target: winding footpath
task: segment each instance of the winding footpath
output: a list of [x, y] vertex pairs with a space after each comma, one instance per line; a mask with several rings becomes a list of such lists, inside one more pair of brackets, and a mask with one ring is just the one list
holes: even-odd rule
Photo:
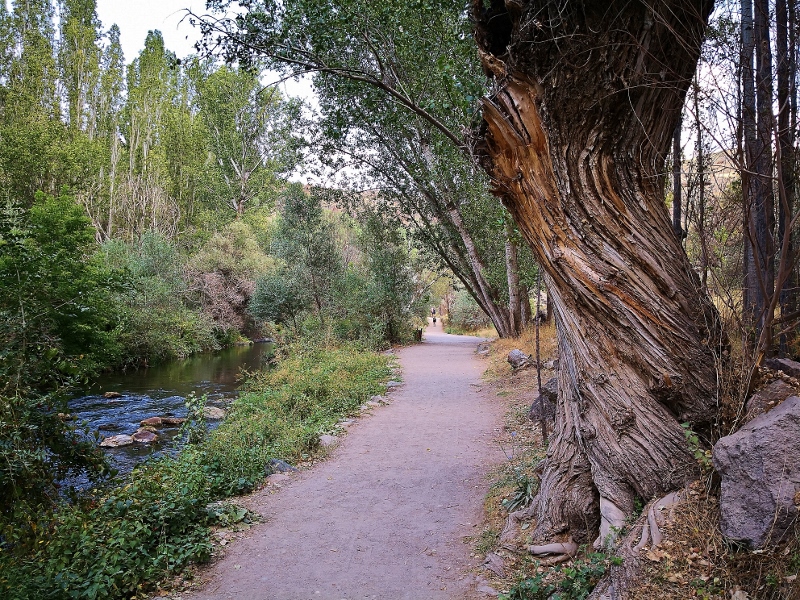
[[345, 600], [365, 599], [394, 600], [462, 600], [487, 597], [476, 590], [478, 559], [471, 557], [474, 536], [479, 535], [483, 500], [488, 487], [487, 472], [505, 458], [494, 440], [502, 421], [503, 408], [480, 391], [480, 377], [485, 366], [474, 354], [479, 338], [443, 334], [440, 326], [427, 328], [424, 343], [398, 350], [404, 384], [390, 393], [391, 402], [358, 419], [326, 461], [292, 477], [278, 492], [269, 486], [251, 498], [248, 507], [264, 515], [264, 521], [250, 529], [246, 538], [230, 544], [225, 555], [202, 575], [208, 581], [195, 592], [181, 594], [182, 600]]

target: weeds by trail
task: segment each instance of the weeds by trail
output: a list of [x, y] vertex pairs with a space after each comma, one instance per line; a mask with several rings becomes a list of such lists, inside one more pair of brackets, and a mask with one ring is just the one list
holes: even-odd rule
[[296, 462], [316, 453], [320, 434], [331, 431], [340, 419], [355, 412], [372, 395], [381, 393], [390, 374], [389, 357], [350, 348], [305, 348], [290, 352], [274, 370], [253, 375], [221, 426], [204, 440], [196, 435], [179, 455], [150, 461], [137, 468], [125, 483], [113, 488], [95, 491], [79, 503], [65, 507], [43, 519], [13, 546], [6, 544], [0, 547], [0, 597], [10, 600], [108, 599], [141, 597], [160, 580], [181, 571], [191, 564], [208, 560], [212, 552], [208, 528], [226, 514], [210, 502], [249, 491], [261, 483], [270, 457]]

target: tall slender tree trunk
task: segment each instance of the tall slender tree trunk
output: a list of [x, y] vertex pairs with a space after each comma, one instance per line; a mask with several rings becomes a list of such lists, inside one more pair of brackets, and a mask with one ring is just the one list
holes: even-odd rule
[[[794, 208], [795, 180], [796, 170], [794, 156], [794, 130], [791, 124], [790, 79], [794, 70], [795, 57], [790, 51], [789, 20], [790, 4], [794, 5], [796, 0], [776, 0], [776, 57], [778, 116], [778, 128], [777, 133], [780, 158], [779, 165], [778, 194], [779, 202], [778, 213], [779, 217], [777, 246], [782, 249], [784, 243], [788, 245], [787, 253], [791, 260], [793, 254], [792, 233], [789, 228]], [[783, 282], [780, 291], [780, 302], [781, 316], [786, 317], [794, 311], [793, 292], [796, 284], [795, 269], [781, 261], [779, 268], [781, 272], [788, 271], [788, 275]], [[780, 354], [786, 356], [791, 341], [784, 330], [779, 339]]]
[[489, 317], [497, 330], [499, 336], [505, 338], [519, 335], [512, 326], [507, 308], [503, 307], [494, 290], [485, 278], [486, 267], [477, 250], [475, 243], [462, 218], [461, 214], [455, 206], [449, 206], [447, 212], [453, 225], [464, 243], [477, 287], [476, 291], [480, 294], [479, 304]]
[[698, 56], [712, 0], [664, 0], [654, 3], [607, 2], [593, 3], [538, 0], [505, 2], [494, 0], [488, 12], [481, 0], [473, 3], [484, 67], [497, 79], [495, 93], [483, 101], [482, 160], [500, 197], [505, 200], [542, 269], [556, 314], [560, 364], [557, 415], [536, 504], [536, 537], [570, 536], [578, 543], [605, 538], [633, 512], [637, 498], [647, 500], [682, 486], [697, 470], [680, 423], [703, 427], [716, 413], [716, 373], [713, 347], [721, 341], [717, 314], [704, 295], [676, 236], [664, 204], [664, 164]]
[[699, 95], [701, 90], [696, 75], [693, 84], [693, 110], [695, 123], [696, 149], [695, 153], [697, 184], [697, 213], [696, 228], [700, 243], [700, 272], [701, 285], [705, 290], [707, 286], [707, 281], [709, 262], [709, 255], [705, 216], [706, 206], [706, 189], [707, 179], [706, 158], [703, 143], [703, 136]]
[[757, 158], [761, 154], [756, 129], [755, 78], [753, 64], [755, 47], [753, 27], [753, 0], [740, 0], [742, 49], [741, 64], [742, 90], [742, 123], [744, 150], [743, 156], [744, 162], [741, 172], [743, 201], [743, 228], [745, 242], [743, 252], [743, 319], [745, 327], [745, 347], [752, 349], [755, 343], [757, 324], [757, 316], [761, 311], [762, 301], [760, 297], [758, 272], [754, 250], [756, 246], [755, 219], [755, 205], [753, 199], [757, 194], [758, 178], [753, 175]]
[[773, 317], [768, 310], [774, 291], [774, 205], [772, 185], [772, 138], [773, 124], [772, 101], [772, 63], [770, 37], [769, 0], [754, 0], [754, 33], [756, 64], [756, 128], [757, 144], [755, 150], [753, 169], [754, 194], [752, 201], [754, 243], [753, 254], [757, 277], [757, 287], [755, 311], [756, 335], [756, 361], [760, 362], [761, 356], [770, 354], [772, 350], [772, 325]]
[[681, 145], [682, 119], [679, 117], [673, 136], [673, 142], [672, 157], [673, 159], [672, 172], [673, 194], [672, 217], [673, 230], [678, 240], [684, 240], [684, 232], [682, 226], [682, 158]]
[[509, 301], [509, 324], [516, 335], [521, 334], [523, 327], [523, 318], [520, 291], [519, 268], [517, 246], [513, 238], [514, 230], [512, 223], [508, 222], [506, 225], [505, 254]]
[[530, 298], [530, 294], [528, 286], [523, 283], [520, 283], [519, 293], [521, 306], [522, 320], [522, 324], [523, 328], [532, 322], [533, 318], [531, 303]]

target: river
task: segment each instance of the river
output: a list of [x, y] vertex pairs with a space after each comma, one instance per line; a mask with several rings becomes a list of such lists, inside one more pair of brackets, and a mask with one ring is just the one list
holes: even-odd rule
[[[273, 343], [259, 343], [246, 346], [237, 346], [213, 353], [204, 353], [143, 369], [107, 374], [99, 378], [69, 401], [69, 412], [77, 421], [86, 423], [91, 431], [98, 431], [101, 438], [122, 434], [132, 435], [139, 429], [142, 420], [152, 417], [186, 417], [185, 397], [192, 392], [199, 396], [208, 394], [208, 405], [225, 408], [236, 395], [242, 371], [258, 371], [266, 364], [273, 351]], [[124, 474], [148, 456], [157, 455], [173, 447], [172, 441], [179, 430], [179, 426], [161, 427], [157, 430], [158, 440], [149, 444], [138, 443], [117, 448], [106, 448], [111, 465]], [[121, 394], [114, 398], [104, 397], [107, 392]], [[219, 422], [208, 421], [212, 428]]]

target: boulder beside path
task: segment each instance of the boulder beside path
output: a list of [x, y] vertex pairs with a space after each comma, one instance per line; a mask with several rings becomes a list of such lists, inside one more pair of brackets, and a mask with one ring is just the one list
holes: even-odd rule
[[518, 349], [512, 349], [507, 356], [507, 361], [511, 366], [513, 371], [530, 366], [531, 364], [531, 357]]
[[791, 396], [768, 412], [758, 415], [736, 432], [719, 440], [713, 447], [713, 465], [721, 476], [720, 508], [722, 533], [726, 538], [743, 543], [753, 549], [780, 542], [792, 528], [797, 519], [800, 502], [800, 396]]

